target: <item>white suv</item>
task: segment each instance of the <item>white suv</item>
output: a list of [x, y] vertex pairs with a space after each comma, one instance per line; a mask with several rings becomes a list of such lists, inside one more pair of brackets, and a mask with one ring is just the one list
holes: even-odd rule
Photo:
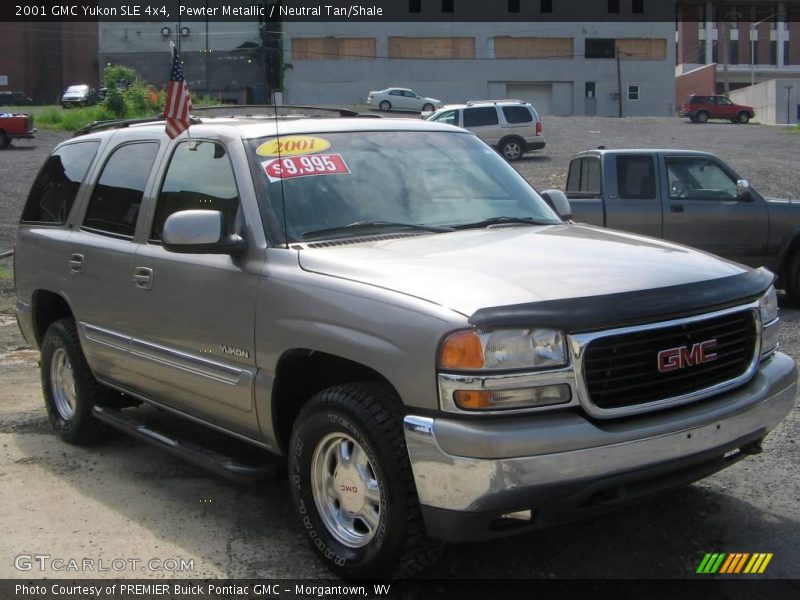
[[428, 115], [423, 115], [427, 120], [459, 126], [470, 130], [499, 151], [508, 161], [520, 160], [524, 153], [544, 148], [546, 144], [542, 131], [541, 119], [532, 105], [520, 100], [488, 100], [486, 101], [470, 101], [465, 104], [455, 105], [448, 105]]

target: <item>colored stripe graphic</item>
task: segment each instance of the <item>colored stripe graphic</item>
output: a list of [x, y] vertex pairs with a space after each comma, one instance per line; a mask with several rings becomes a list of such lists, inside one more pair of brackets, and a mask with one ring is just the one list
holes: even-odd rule
[[706, 553], [700, 564], [697, 568], [696, 573], [701, 574], [762, 574], [773, 557], [773, 553]]

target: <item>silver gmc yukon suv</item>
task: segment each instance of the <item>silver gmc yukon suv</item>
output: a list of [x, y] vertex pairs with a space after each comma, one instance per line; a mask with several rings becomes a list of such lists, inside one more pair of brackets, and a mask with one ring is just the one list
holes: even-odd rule
[[[196, 119], [189, 133], [168, 140], [163, 122], [113, 124], [89, 128], [55, 149], [32, 186], [19, 226], [15, 268], [20, 329], [40, 351], [44, 401], [54, 429], [68, 443], [90, 443], [120, 429], [228, 476], [249, 481], [267, 472], [258, 456], [282, 456], [300, 526], [317, 554], [334, 572], [348, 577], [408, 575], [435, 561], [443, 540], [466, 541], [523, 532], [612, 508], [701, 478], [761, 449], [761, 441], [794, 407], [797, 379], [793, 359], [777, 351], [778, 311], [772, 275], [668, 242], [572, 223], [559, 192], [538, 193], [499, 155], [469, 131], [422, 120], [233, 116]], [[166, 433], [138, 414], [144, 411], [185, 424]], [[222, 438], [250, 449], [233, 457], [210, 441]], [[208, 432], [199, 442], [183, 434], [198, 427]]]

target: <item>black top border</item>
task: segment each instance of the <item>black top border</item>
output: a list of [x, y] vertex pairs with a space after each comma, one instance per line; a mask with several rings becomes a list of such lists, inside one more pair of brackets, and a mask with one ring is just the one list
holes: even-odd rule
[[[188, 0], [4, 0], [0, 5], [0, 22], [206, 22], [248, 22], [381, 22], [394, 23], [423, 22], [518, 22], [541, 23], [585, 22], [695, 22], [704, 20], [704, 13], [697, 8], [705, 4], [704, 0], [620, 0], [616, 3], [604, 0]], [[774, 2], [766, 0], [751, 0], [749, 4], [758, 5], [756, 18], [777, 21]], [[782, 0], [786, 9], [783, 18], [789, 21], [800, 21], [800, 0]], [[742, 0], [714, 0], [719, 15], [741, 8]], [[749, 14], [736, 17], [743, 22], [750, 18]]]

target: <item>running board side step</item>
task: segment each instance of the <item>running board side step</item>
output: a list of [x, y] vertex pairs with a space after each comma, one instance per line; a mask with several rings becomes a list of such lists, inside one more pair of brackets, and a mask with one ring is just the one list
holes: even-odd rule
[[161, 433], [149, 427], [134, 417], [123, 414], [120, 410], [96, 405], [93, 409], [93, 416], [104, 423], [129, 435], [160, 448], [182, 459], [239, 483], [251, 484], [264, 480], [275, 480], [283, 477], [285, 473], [282, 461], [260, 466], [245, 464], [233, 458], [185, 440], [181, 440]]

